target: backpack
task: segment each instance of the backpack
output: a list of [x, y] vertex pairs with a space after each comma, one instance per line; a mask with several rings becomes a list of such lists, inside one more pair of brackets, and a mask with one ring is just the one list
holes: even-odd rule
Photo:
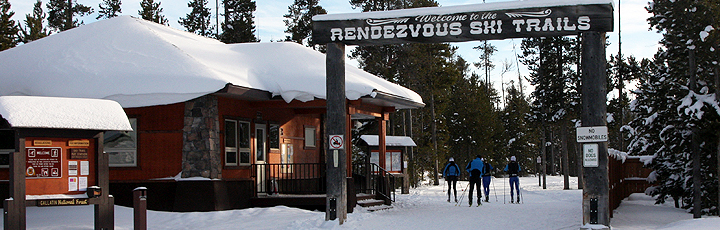
[[519, 166], [517, 162], [512, 162], [508, 164], [508, 172], [509, 176], [518, 176], [519, 170]]
[[490, 168], [490, 164], [486, 162], [484, 162], [483, 172], [484, 170], [483, 176], [490, 176], [491, 174]]

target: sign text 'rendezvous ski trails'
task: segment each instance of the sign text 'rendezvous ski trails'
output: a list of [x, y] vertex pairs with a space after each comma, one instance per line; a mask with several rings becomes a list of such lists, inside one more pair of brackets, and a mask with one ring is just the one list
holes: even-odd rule
[[313, 41], [322, 44], [336, 42], [353, 45], [382, 44], [455, 42], [527, 37], [542, 37], [574, 35], [587, 31], [598, 31], [603, 32], [612, 31], [613, 27], [612, 4], [593, 4], [587, 5], [563, 6], [540, 8], [512, 9], [481, 12], [463, 12], [435, 15], [421, 15], [386, 18], [373, 18], [342, 20], [314, 20]]

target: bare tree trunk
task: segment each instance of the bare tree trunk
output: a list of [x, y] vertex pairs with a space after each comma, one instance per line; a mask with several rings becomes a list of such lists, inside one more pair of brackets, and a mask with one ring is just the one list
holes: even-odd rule
[[433, 157], [435, 162], [434, 167], [434, 172], [433, 176], [434, 180], [434, 185], [439, 185], [438, 170], [438, 157], [437, 140], [437, 136], [436, 117], [435, 108], [434, 93], [433, 95], [431, 91], [431, 101], [432, 107], [431, 105], [432, 124], [431, 122], [432, 130], [433, 152]]
[[[696, 125], [693, 125], [691, 134], [692, 138], [691, 145], [693, 160], [692, 166], [693, 166], [692, 172], [693, 184], [693, 218], [701, 218], [702, 213], [701, 210], [702, 203], [701, 200], [701, 173], [700, 169], [701, 165], [701, 158], [699, 149], [699, 145], [697, 135], [698, 129]], [[690, 91], [694, 93], [696, 88], [696, 69], [695, 54], [694, 50], [690, 50], [689, 60], [690, 78], [689, 87]]]
[[561, 160], [562, 162], [562, 169], [564, 177], [564, 187], [565, 191], [570, 189], [569, 182], [569, 157], [567, 146], [567, 123], [564, 119], [562, 122], [561, 133], [561, 148], [562, 154], [563, 156]]

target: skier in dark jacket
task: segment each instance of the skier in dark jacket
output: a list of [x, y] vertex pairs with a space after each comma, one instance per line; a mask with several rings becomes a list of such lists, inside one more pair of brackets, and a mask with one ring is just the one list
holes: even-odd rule
[[450, 202], [450, 197], [451, 193], [450, 189], [452, 188], [454, 192], [455, 202], [458, 202], [457, 197], [456, 183], [460, 174], [459, 166], [454, 162], [454, 158], [450, 157], [449, 162], [445, 167], [442, 173], [446, 180], [448, 184], [448, 197], [447, 201]]
[[510, 188], [511, 196], [510, 202], [513, 203], [514, 192], [513, 189], [514, 187], [516, 190], [518, 195], [517, 199], [517, 203], [521, 202], [520, 201], [519, 181], [518, 176], [519, 172], [522, 170], [518, 163], [517, 164], [515, 156], [511, 156], [510, 163], [505, 167], [504, 171], [508, 173], [509, 177]]
[[472, 198], [474, 187], [476, 184], [478, 189], [477, 196], [478, 199], [476, 204], [481, 205], [482, 192], [480, 190], [481, 177], [483, 170], [484, 164], [482, 160], [480, 155], [477, 155], [475, 159], [468, 163], [466, 167], [466, 171], [470, 173], [469, 184], [469, 193], [468, 195], [469, 205], [472, 206]]
[[485, 202], [489, 202], [489, 196], [490, 188], [489, 188], [492, 178], [492, 171], [494, 168], [490, 165], [488, 161], [484, 159], [482, 159], [484, 163], [484, 172], [482, 176], [483, 189], [485, 196]]

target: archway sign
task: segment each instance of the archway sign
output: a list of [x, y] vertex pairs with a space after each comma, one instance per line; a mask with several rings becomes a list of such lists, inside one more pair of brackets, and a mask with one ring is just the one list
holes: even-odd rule
[[[522, 1], [502, 2], [444, 7], [434, 7], [344, 14], [318, 15], [313, 17], [313, 41], [319, 44], [328, 44], [326, 63], [327, 85], [327, 135], [345, 135], [346, 129], [344, 61], [345, 45], [375, 45], [409, 43], [437, 43], [514, 38], [583, 35], [582, 72], [582, 103], [583, 107], [582, 120], [583, 126], [605, 126], [606, 107], [605, 40], [605, 33], [613, 31], [613, 0], [537, 0], [535, 1]], [[584, 169], [583, 214], [583, 225], [592, 224], [609, 226], [609, 184], [607, 174], [607, 142], [598, 142], [599, 166]], [[341, 225], [346, 217], [346, 152], [339, 153], [337, 159], [333, 159], [333, 154], [326, 154], [327, 162], [340, 161], [339, 168], [327, 163], [327, 173], [328, 177], [326, 220], [339, 219]]]

